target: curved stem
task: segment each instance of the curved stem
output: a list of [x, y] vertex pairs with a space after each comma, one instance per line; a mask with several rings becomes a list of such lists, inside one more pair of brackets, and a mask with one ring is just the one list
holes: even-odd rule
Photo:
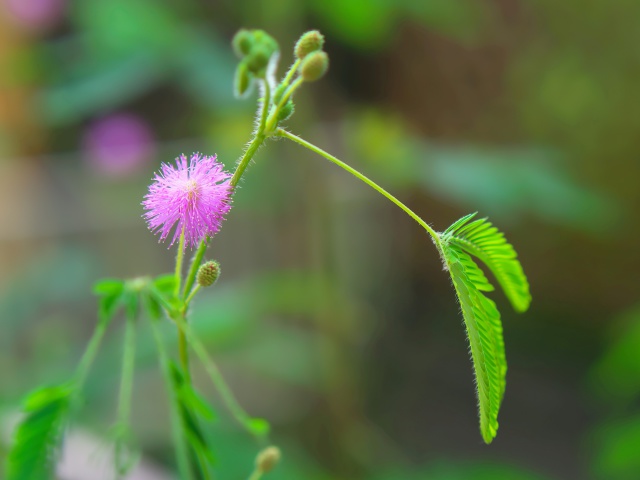
[[87, 376], [99, 349], [100, 345], [111, 319], [110, 317], [106, 317], [100, 320], [93, 335], [90, 340], [89, 344], [84, 353], [81, 359], [75, 374], [79, 388], [83, 385], [86, 380]]
[[361, 173], [327, 152], [299, 137], [281, 128], [277, 129], [277, 135], [287, 138], [300, 145], [318, 154], [347, 171], [368, 185], [400, 208], [413, 219], [429, 233], [438, 247], [440, 249], [440, 238], [436, 231], [433, 229], [412, 210], [390, 193]]
[[245, 152], [238, 165], [230, 182], [230, 185], [234, 190], [252, 158], [265, 139], [266, 138], [262, 131], [258, 131]]
[[188, 307], [188, 306], [195, 296], [201, 287], [198, 283], [192, 290], [188, 297], [186, 298], [185, 302], [185, 306]]
[[268, 81], [264, 81], [263, 86], [264, 84], [264, 96], [262, 106], [261, 118], [260, 123], [258, 129], [258, 133], [263, 132], [265, 127], [268, 111], [270, 107], [271, 100], [270, 95], [270, 86]]
[[301, 61], [300, 59], [297, 59], [291, 66], [285, 77], [282, 82], [284, 84], [288, 85], [297, 71]]
[[267, 134], [271, 134], [276, 126], [278, 114], [281, 108], [283, 108], [289, 99], [298, 88], [304, 83], [304, 79], [302, 77], [298, 77], [285, 92], [282, 97], [282, 98], [276, 107], [269, 116], [266, 125], [264, 132]]
[[[261, 120], [259, 125], [258, 130], [241, 158], [229, 183], [233, 191], [234, 190], [251, 160], [265, 139], [264, 131], [267, 120], [270, 101], [270, 87], [268, 82], [264, 81], [265, 91], [265, 97], [262, 103], [260, 116]], [[183, 299], [189, 294], [193, 285], [199, 267], [206, 251], [209, 239], [205, 238], [201, 242], [193, 258], [189, 272], [187, 277], [183, 294]]]

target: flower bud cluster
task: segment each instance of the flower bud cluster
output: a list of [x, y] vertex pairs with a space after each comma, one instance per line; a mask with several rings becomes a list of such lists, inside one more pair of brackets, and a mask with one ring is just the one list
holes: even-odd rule
[[268, 65], [273, 55], [277, 53], [279, 49], [278, 42], [263, 30], [253, 30], [241, 29], [235, 35], [232, 41], [232, 45], [235, 53], [241, 60], [236, 70], [234, 85], [235, 96], [242, 97], [249, 92], [255, 78], [265, 78]]
[[324, 45], [324, 36], [316, 30], [312, 30], [302, 35], [296, 44], [294, 51], [297, 58], [301, 61], [300, 68], [300, 73], [305, 82], [312, 82], [317, 80], [324, 76], [328, 69], [329, 63], [328, 55], [322, 50]]

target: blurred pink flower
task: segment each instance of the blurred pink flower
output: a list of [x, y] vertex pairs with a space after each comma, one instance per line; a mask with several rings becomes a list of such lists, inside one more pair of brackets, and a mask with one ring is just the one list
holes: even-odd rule
[[154, 137], [152, 131], [144, 120], [137, 116], [130, 114], [115, 114], [100, 120], [89, 126], [85, 133], [83, 142], [86, 155], [91, 166], [99, 173], [114, 176], [125, 176], [140, 170], [142, 166], [148, 163], [155, 153]]
[[65, 14], [67, 0], [6, 0], [5, 2], [9, 14], [22, 26], [31, 29], [40, 29], [49, 27], [58, 23]]
[[160, 241], [164, 241], [175, 226], [171, 246], [178, 238], [183, 230], [185, 234], [185, 245], [195, 247], [201, 240], [218, 232], [225, 215], [229, 212], [232, 189], [229, 183], [230, 174], [224, 171], [223, 165], [216, 160], [216, 156], [203, 156], [194, 153], [189, 160], [183, 155], [176, 159], [176, 166], [162, 164], [161, 173], [156, 175], [142, 204], [147, 211], [144, 215], [150, 229], [156, 233], [160, 233]]

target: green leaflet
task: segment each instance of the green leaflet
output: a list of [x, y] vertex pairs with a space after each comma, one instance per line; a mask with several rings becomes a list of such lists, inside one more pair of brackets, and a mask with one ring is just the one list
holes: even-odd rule
[[516, 253], [512, 246], [506, 242], [504, 235], [484, 219], [468, 223], [476, 213], [461, 218], [444, 232], [439, 234], [441, 255], [451, 276], [461, 307], [470, 343], [478, 396], [481, 434], [485, 442], [489, 443], [495, 438], [498, 427], [497, 419], [505, 389], [507, 368], [502, 326], [499, 312], [494, 302], [485, 296], [484, 292], [495, 290], [471, 256], [472, 254], [483, 261], [494, 274], [517, 312], [527, 310], [531, 299], [528, 282], [516, 257]]
[[13, 446], [8, 456], [6, 468], [6, 480], [37, 480], [49, 478], [53, 478], [53, 470], [61, 437], [67, 418], [74, 389], [69, 383], [64, 385], [41, 388], [33, 392], [25, 399], [24, 406], [25, 416], [16, 431]]
[[173, 386], [173, 390], [177, 403], [180, 420], [182, 425], [183, 433], [191, 449], [190, 453], [199, 465], [202, 472], [208, 478], [210, 466], [216, 462], [200, 423], [200, 416], [210, 420], [215, 418], [215, 413], [212, 407], [197, 392], [187, 381], [183, 372], [178, 365], [170, 361], [169, 366]]
[[512, 246], [506, 240], [503, 234], [486, 219], [480, 219], [469, 223], [477, 213], [473, 213], [462, 218], [456, 222], [440, 235], [443, 242], [454, 245], [484, 262], [495, 276], [513, 307], [518, 312], [523, 312], [527, 310], [531, 301], [528, 281], [517, 258], [517, 254]]

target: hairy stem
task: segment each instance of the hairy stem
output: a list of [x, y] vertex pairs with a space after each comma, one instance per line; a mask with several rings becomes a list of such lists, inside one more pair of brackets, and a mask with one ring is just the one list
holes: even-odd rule
[[304, 83], [304, 79], [302, 77], [298, 77], [286, 90], [277, 106], [273, 110], [266, 122], [266, 126], [264, 130], [265, 134], [272, 134], [275, 127], [276, 127], [279, 110], [283, 108], [289, 99], [298, 88]]
[[436, 231], [433, 229], [412, 210], [390, 193], [361, 173], [327, 152], [299, 137], [281, 128], [277, 129], [277, 135], [288, 139], [316, 153], [335, 164], [339, 166], [372, 188], [392, 202], [406, 213], [429, 233], [440, 250], [440, 239]]
[[282, 84], [288, 85], [291, 81], [296, 73], [301, 62], [301, 60], [297, 59], [291, 66], [285, 77], [282, 82]]
[[[267, 81], [264, 81], [265, 95], [261, 106], [260, 117], [260, 123], [254, 137], [241, 158], [229, 183], [233, 191], [234, 190], [251, 160], [266, 138], [264, 134], [266, 124], [270, 105], [270, 87]], [[197, 271], [201, 263], [207, 248], [209, 239], [205, 238], [201, 242], [193, 258], [189, 272], [187, 277], [183, 294], [183, 299], [188, 296], [195, 281]]]

